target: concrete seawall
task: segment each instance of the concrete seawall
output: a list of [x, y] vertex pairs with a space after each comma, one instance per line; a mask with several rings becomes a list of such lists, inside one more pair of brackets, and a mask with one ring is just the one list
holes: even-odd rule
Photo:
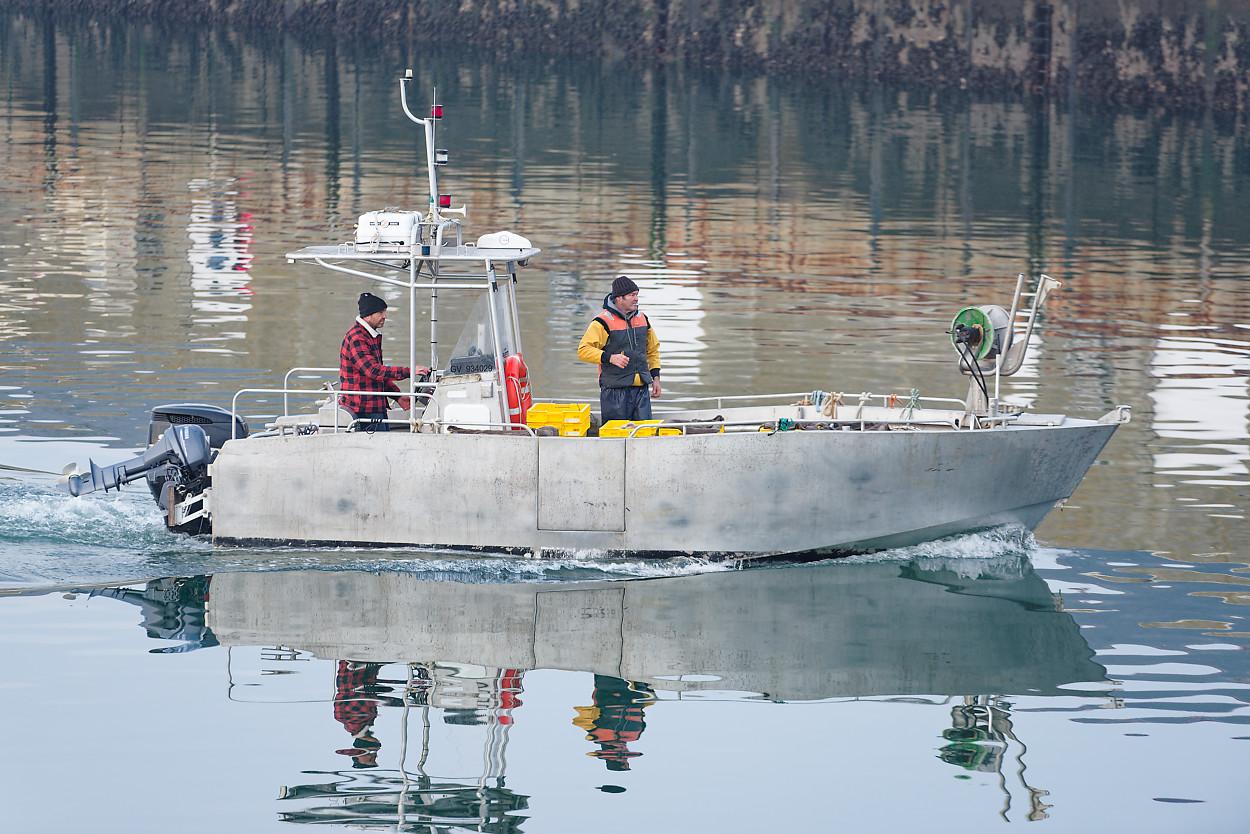
[[931, 87], [1069, 97], [1105, 102], [1230, 112], [1250, 110], [1250, 0], [699, 0], [350, 0], [0, 0], [0, 7], [58, 16], [140, 19], [154, 22], [216, 24], [295, 33], [420, 43], [433, 41], [472, 44], [497, 56], [521, 53], [596, 55], [650, 62], [667, 61], [777, 73], [868, 81], [879, 80]]

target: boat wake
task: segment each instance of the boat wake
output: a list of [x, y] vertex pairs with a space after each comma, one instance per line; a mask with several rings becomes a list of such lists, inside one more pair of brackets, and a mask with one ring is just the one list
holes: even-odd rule
[[311, 570], [389, 572], [421, 575], [423, 579], [479, 583], [612, 580], [684, 575], [731, 569], [729, 565], [692, 557], [659, 560], [636, 558], [604, 559], [594, 552], [563, 554], [557, 557], [527, 558], [493, 553], [399, 548], [213, 548], [207, 540], [169, 533], [145, 489], [132, 489], [71, 499], [56, 489], [50, 480], [32, 477], [0, 480], [0, 587], [27, 589], [142, 581], [153, 578], [242, 571]]
[[44, 542], [64, 546], [124, 546], [131, 549], [164, 549], [182, 541], [165, 530], [159, 512], [148, 495], [130, 491], [72, 501], [49, 485], [17, 481], [0, 483], [0, 544]]
[[357, 571], [413, 574], [425, 580], [471, 583], [552, 582], [590, 581], [681, 576], [732, 569], [723, 563], [691, 557], [659, 560], [637, 559], [628, 560], [616, 559], [602, 561], [585, 555], [537, 559], [456, 551], [351, 549], [315, 550], [276, 549], [262, 551], [216, 552], [213, 560], [220, 570], [243, 571], [281, 571], [298, 570]]
[[1031, 531], [1021, 527], [1007, 526], [935, 540], [916, 545], [845, 557], [833, 561], [845, 565], [896, 562], [913, 564], [918, 569], [931, 572], [946, 571], [963, 578], [975, 578], [989, 574], [1002, 579], [1026, 569], [1029, 559], [1040, 549]]
[[207, 542], [175, 536], [166, 530], [159, 512], [146, 492], [128, 491], [74, 500], [55, 489], [53, 480], [33, 477], [0, 480], [0, 586], [15, 587], [100, 583], [168, 575], [197, 574], [210, 548]]

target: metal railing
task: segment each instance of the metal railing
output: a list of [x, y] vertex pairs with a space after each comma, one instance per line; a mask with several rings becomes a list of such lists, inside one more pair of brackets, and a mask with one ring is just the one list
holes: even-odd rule
[[[870, 423], [884, 423], [890, 425], [942, 425], [958, 430], [962, 427], [959, 419], [894, 419], [889, 417], [870, 419], [863, 415], [863, 408], [871, 399], [880, 399], [882, 408], [908, 411], [911, 401], [910, 395], [865, 393], [855, 395], [857, 402], [852, 404], [842, 403], [841, 408], [856, 408], [856, 415], [849, 419], [832, 416], [825, 420], [802, 420], [803, 423], [859, 424], [862, 431]], [[290, 388], [288, 384], [291, 375], [298, 372], [337, 372], [338, 368], [296, 367], [285, 373], [283, 388], [243, 388], [234, 393], [231, 405], [232, 420], [231, 439], [236, 439], [235, 421], [238, 417], [237, 401], [244, 394], [283, 394], [283, 417], [289, 417], [289, 395], [329, 395], [335, 400], [342, 394], [372, 397], [410, 397], [414, 392], [388, 392]], [[491, 422], [466, 424], [445, 422], [439, 419], [419, 421], [411, 417], [406, 420], [362, 420], [354, 418], [344, 428], [350, 430], [358, 424], [381, 423], [414, 426], [418, 423], [433, 426], [439, 432], [449, 427], [502, 428], [527, 432], [534, 437], [539, 437], [533, 428], [523, 423]], [[642, 429], [654, 430], [658, 437], [660, 427], [680, 430], [685, 437], [687, 427], [757, 428], [770, 422], [756, 419], [736, 421], [686, 421], [656, 424], [638, 423], [625, 438], [635, 438]], [[752, 395], [738, 395], [674, 398], [667, 402], [715, 402], [718, 409], [725, 402], [741, 402], [754, 400], [808, 398], [811, 391]], [[991, 418], [974, 415], [968, 427], [990, 427], [1013, 421], [1017, 415], [1001, 415]], [[965, 401], [955, 398], [917, 397], [915, 402], [954, 404], [966, 409]], [[581, 403], [585, 400], [574, 398], [545, 398], [534, 402], [563, 403]], [[437, 383], [416, 383], [417, 393], [433, 393]], [[339, 408], [336, 401], [334, 431], [340, 431]]]
[[[343, 394], [376, 397], [409, 397], [414, 395], [410, 392], [386, 392], [347, 390], [327, 391], [323, 388], [313, 389], [296, 389], [285, 387], [281, 388], [246, 388], [237, 390], [231, 400], [231, 439], [237, 439], [236, 426], [239, 418], [237, 404], [240, 397], [245, 394], [284, 394], [284, 400], [287, 394], [320, 395], [329, 394], [336, 401], [334, 429], [338, 431], [340, 425], [338, 421], [339, 411], [337, 396]], [[419, 389], [430, 389], [431, 393], [436, 386], [436, 383], [417, 383], [415, 387]], [[414, 422], [411, 418], [407, 421], [402, 421], [410, 424]], [[283, 417], [291, 415], [284, 413]]]
[[[868, 424], [907, 425], [939, 425], [956, 430], [960, 428], [957, 420], [876, 420], [859, 419], [850, 421], [824, 420], [800, 420], [794, 429], [766, 428], [769, 421], [752, 420], [732, 421], [687, 421], [668, 423], [663, 422], [649, 424], [642, 421], [631, 430], [626, 439], [634, 439], [640, 430], [649, 430], [645, 437], [656, 436], [665, 436], [660, 434], [661, 429], [680, 429], [682, 437], [688, 435], [687, 428], [696, 427], [737, 428], [752, 429], [760, 433], [772, 434], [794, 431], [812, 431], [799, 426], [809, 424], [829, 424], [829, 428], [820, 430], [833, 431], [840, 429], [839, 424], [848, 426], [854, 423], [860, 423], [860, 431], [865, 431]], [[710, 432], [716, 434], [722, 432]]]
[[[290, 388], [290, 377], [297, 372], [312, 372], [333, 373], [337, 375], [340, 371], [338, 367], [333, 368], [313, 367], [294, 367], [287, 371], [283, 379], [283, 388]], [[284, 392], [283, 399], [283, 416], [289, 416], [289, 407], [288, 396]]]
[[[692, 396], [667, 398], [655, 410], [666, 410], [664, 406], [669, 403], [682, 403], [715, 402], [715, 408], [722, 408], [725, 402], [742, 402], [756, 400], [782, 400], [798, 398], [808, 398], [814, 392], [810, 391], [761, 394]], [[910, 394], [880, 394], [867, 392], [851, 394], [847, 392], [824, 392], [828, 394], [840, 393], [843, 397], [854, 398], [854, 403], [843, 402], [843, 406], [858, 405], [861, 398], [866, 398], [866, 402], [876, 399], [880, 400], [883, 407], [901, 407], [888, 405], [892, 399], [905, 404], [910, 402]], [[942, 403], [956, 405], [966, 410], [966, 401], [958, 398], [917, 396], [917, 403]], [[584, 403], [586, 398], [541, 398], [533, 402], [568, 403]]]
[[535, 429], [523, 423], [497, 422], [477, 422], [470, 424], [454, 422], [435, 421], [424, 421], [423, 425], [432, 425], [439, 429], [457, 428], [462, 430], [466, 433], [471, 433], [475, 430], [483, 428], [506, 429], [519, 433], [523, 431], [533, 438], [539, 437]]
[[[664, 398], [664, 403], [678, 403], [716, 401], [718, 409], [723, 401], [737, 401], [801, 397], [808, 396], [812, 392], [806, 392], [771, 394], [719, 396]], [[535, 403], [540, 402], [562, 404], [586, 403], [586, 397], [574, 398], [534, 398]]]

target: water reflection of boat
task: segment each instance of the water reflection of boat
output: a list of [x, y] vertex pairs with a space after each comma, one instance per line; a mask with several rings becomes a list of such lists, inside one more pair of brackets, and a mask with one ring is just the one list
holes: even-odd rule
[[[200, 610], [196, 620], [236, 656], [260, 649], [260, 668], [232, 667], [230, 694], [286, 702], [280, 690], [296, 681], [310, 654], [335, 662], [333, 717], [347, 734], [337, 736], [352, 764], [336, 769], [303, 771], [312, 778], [280, 788], [281, 821], [413, 830], [521, 831], [530, 798], [506, 786], [506, 749], [527, 670], [552, 669], [593, 673], [587, 700], [572, 701], [572, 725], [585, 735], [584, 751], [611, 772], [632, 770], [647, 750], [647, 710], [676, 693], [734, 691], [773, 701], [801, 701], [837, 697], [902, 696], [910, 703], [929, 695], [950, 706], [950, 726], [941, 732], [940, 760], [966, 771], [1003, 773], [1010, 758], [1016, 758], [1031, 820], [1046, 817], [1046, 791], [1023, 781], [1025, 745], [1015, 736], [1009, 694], [1073, 693], [1068, 684], [1105, 678], [1079, 631], [1023, 555], [1009, 559], [810, 564], [650, 579], [564, 583], [484, 584], [430, 580], [413, 574], [322, 571], [232, 573], [151, 583], [142, 598]], [[443, 775], [431, 729], [439, 717], [460, 748], [480, 738], [482, 771], [474, 777]], [[396, 721], [378, 723], [382, 711], [401, 719]], [[1005, 810], [1014, 798], [1003, 782]]]
[[560, 584], [469, 584], [431, 581], [396, 573], [292, 572], [219, 574], [214, 579], [206, 620], [223, 645], [285, 645], [328, 659], [456, 661], [500, 669], [574, 669], [645, 684], [659, 691], [732, 690], [780, 700], [811, 700], [838, 696], [1052, 692], [1067, 683], [1104, 677], [1070, 615], [1057, 610], [1046, 584], [1022, 561], [1012, 561], [1007, 575], [964, 577], [952, 570], [895, 563], [803, 566], [629, 581]]
[[417, 778], [408, 786], [405, 803], [398, 798], [406, 791], [403, 780], [391, 773], [369, 774], [334, 772], [328, 781], [284, 788], [278, 798], [309, 803], [306, 808], [280, 812], [279, 819], [284, 822], [314, 824], [331, 824], [404, 831], [429, 832], [461, 830], [501, 834], [520, 831], [525, 818], [516, 813], [528, 808], [528, 798], [504, 787], [467, 785], [460, 783]]
[[152, 649], [151, 653], [162, 654], [187, 652], [218, 645], [215, 636], [205, 624], [205, 602], [209, 580], [207, 576], [184, 578], [164, 578], [148, 582], [142, 590], [132, 587], [108, 587], [90, 590], [89, 595], [111, 598], [137, 606], [142, 612], [141, 625], [150, 638], [175, 641], [176, 645]]
[[[322, 779], [282, 786], [278, 798], [284, 803], [278, 817], [285, 822], [332, 823], [413, 831], [460, 830], [495, 832], [519, 831], [530, 798], [506, 787], [506, 753], [513, 710], [520, 705], [522, 670], [501, 670], [468, 664], [437, 662], [396, 663], [339, 659], [334, 677], [333, 718], [347, 732], [350, 746], [335, 749], [335, 754], [350, 757], [350, 764], [340, 769], [302, 771]], [[446, 762], [430, 763], [439, 758], [432, 740], [432, 720], [441, 714], [441, 723], [453, 731], [454, 748], [471, 746], [475, 736], [482, 747], [480, 770], [475, 776], [446, 775]], [[276, 668], [299, 659], [295, 651], [269, 648], [265, 674], [292, 670]], [[399, 732], [375, 730], [382, 707], [400, 716]]]

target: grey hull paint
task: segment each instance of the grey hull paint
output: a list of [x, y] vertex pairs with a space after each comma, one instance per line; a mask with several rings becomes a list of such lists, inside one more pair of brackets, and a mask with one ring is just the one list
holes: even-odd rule
[[858, 565], [833, 564], [713, 573], [692, 577], [562, 584], [436, 582], [405, 574], [309, 571], [215, 574], [205, 620], [222, 645], [286, 645], [326, 659], [468, 663], [498, 668], [584, 671], [648, 683], [661, 690], [729, 690], [755, 692], [786, 700], [885, 694], [950, 695], [988, 693], [1058, 692], [1065, 684], [1106, 678], [1069, 614], [1056, 610], [1048, 587], [1022, 559], [1005, 562], [1003, 574], [969, 579], [945, 568], [893, 563]]
[[349, 433], [257, 438], [227, 442], [213, 465], [212, 513], [215, 541], [348, 542], [385, 546], [438, 544], [499, 550], [766, 555], [815, 551], [851, 551], [903, 545], [1009, 523], [1033, 529], [1056, 502], [1070, 496], [1117, 426], [1071, 418], [1060, 426], [1022, 426], [980, 431], [867, 431], [753, 432], [649, 438], [575, 438], [453, 434]]

